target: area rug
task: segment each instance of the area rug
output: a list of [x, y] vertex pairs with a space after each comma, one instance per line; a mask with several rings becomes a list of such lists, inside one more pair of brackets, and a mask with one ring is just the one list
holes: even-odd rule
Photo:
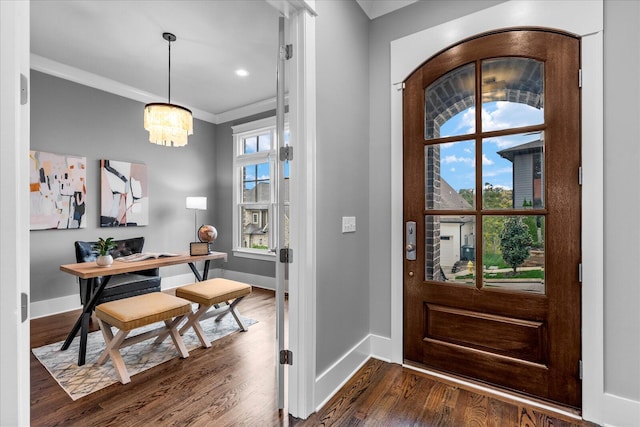
[[[120, 382], [110, 359], [101, 366], [95, 363], [106, 346], [101, 331], [95, 331], [88, 335], [85, 366], [78, 366], [77, 362], [80, 338], [76, 337], [70, 346], [66, 351], [60, 351], [63, 341], [32, 349], [34, 354], [67, 393], [74, 401], [110, 385]], [[179, 356], [169, 336], [162, 344], [154, 344], [154, 339], [147, 340], [122, 349], [121, 353], [131, 378], [136, 374]], [[221, 321], [216, 322], [214, 317], [201, 322], [204, 331], [209, 341], [214, 341], [240, 330], [232, 315], [227, 315]], [[200, 341], [191, 327], [183, 336], [184, 343], [189, 351], [201, 347]], [[246, 327], [255, 324], [257, 320], [239, 316]], [[133, 335], [155, 328], [157, 324], [134, 330]]]

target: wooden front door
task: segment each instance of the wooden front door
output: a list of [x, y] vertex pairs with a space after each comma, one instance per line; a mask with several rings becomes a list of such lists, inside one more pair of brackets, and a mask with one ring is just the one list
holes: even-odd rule
[[486, 35], [455, 45], [427, 61], [405, 81], [403, 106], [405, 259], [404, 264], [404, 357], [406, 362], [456, 374], [575, 407], [581, 406], [580, 355], [580, 181], [579, 39], [550, 31], [534, 30], [513, 30]]

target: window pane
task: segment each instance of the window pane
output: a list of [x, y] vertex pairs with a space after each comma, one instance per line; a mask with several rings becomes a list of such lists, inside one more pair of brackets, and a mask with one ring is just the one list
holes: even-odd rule
[[268, 162], [249, 165], [243, 167], [243, 189], [242, 202], [244, 203], [259, 202], [271, 202], [270, 179], [270, 167]]
[[501, 288], [516, 291], [539, 293], [545, 293], [545, 250], [544, 246], [545, 224], [544, 216], [487, 216], [483, 217], [483, 288]]
[[475, 65], [471, 63], [456, 69], [444, 75], [428, 86], [425, 92], [425, 140], [433, 139], [445, 136], [463, 135], [475, 132]]
[[483, 186], [483, 209], [507, 209], [540, 208], [544, 207], [544, 133], [520, 134], [484, 139], [482, 144], [483, 156], [483, 168], [482, 172]]
[[475, 286], [475, 216], [444, 215], [440, 216], [428, 215], [425, 218], [425, 276], [426, 280], [466, 284]]
[[261, 208], [241, 207], [242, 228], [241, 245], [244, 248], [248, 248], [264, 250], [269, 250], [269, 213], [267, 208]]
[[258, 140], [259, 144], [258, 145], [258, 151], [262, 152], [271, 150], [271, 135], [272, 134], [268, 133], [267, 134], [259, 135]]
[[475, 204], [475, 141], [464, 141], [460, 142], [425, 146], [425, 158], [426, 198], [425, 203], [426, 209], [463, 210], [472, 210]]
[[544, 123], [544, 70], [542, 62], [528, 58], [509, 57], [486, 60], [482, 62], [482, 132], [540, 124]]
[[257, 139], [256, 135], [251, 137], [243, 139], [243, 154], [247, 154], [256, 153], [257, 151]]

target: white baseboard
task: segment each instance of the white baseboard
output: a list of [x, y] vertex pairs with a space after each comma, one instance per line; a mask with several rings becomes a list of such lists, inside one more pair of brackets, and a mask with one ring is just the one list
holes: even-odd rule
[[32, 302], [30, 304], [30, 319], [35, 319], [78, 309], [82, 307], [80, 300], [80, 296], [77, 294], [40, 301]]
[[[80, 298], [78, 294], [65, 296], [41, 301], [30, 302], [30, 319], [34, 319], [79, 309], [81, 308]], [[275, 278], [244, 273], [217, 268], [209, 270], [208, 278], [222, 277], [234, 280], [245, 282], [257, 287], [266, 289], [275, 290]], [[190, 283], [194, 283], [194, 276], [189, 272], [184, 274], [169, 276], [162, 276], [161, 287], [163, 291], [175, 288]]]
[[387, 362], [390, 360], [391, 350], [390, 346], [391, 340], [377, 335], [369, 334], [345, 354], [331, 366], [316, 378], [315, 389], [315, 394], [316, 400], [315, 405], [316, 411], [323, 407], [340, 389], [371, 357], [376, 358]]
[[378, 335], [370, 334], [371, 357], [390, 363], [392, 358], [392, 353], [391, 338], [387, 337], [383, 337]]
[[635, 427], [640, 426], [640, 402], [628, 399], [608, 393], [603, 393], [603, 425], [609, 427]]

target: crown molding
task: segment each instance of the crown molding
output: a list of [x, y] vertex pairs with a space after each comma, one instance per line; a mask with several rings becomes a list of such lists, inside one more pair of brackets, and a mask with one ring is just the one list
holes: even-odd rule
[[[32, 53], [30, 57], [30, 68], [37, 71], [86, 86], [94, 88], [140, 102], [145, 104], [158, 101], [162, 97], [96, 74], [85, 71]], [[276, 109], [276, 97], [251, 104], [217, 114], [212, 113], [181, 104], [192, 111], [193, 117], [214, 124], [219, 124], [267, 111]]]

